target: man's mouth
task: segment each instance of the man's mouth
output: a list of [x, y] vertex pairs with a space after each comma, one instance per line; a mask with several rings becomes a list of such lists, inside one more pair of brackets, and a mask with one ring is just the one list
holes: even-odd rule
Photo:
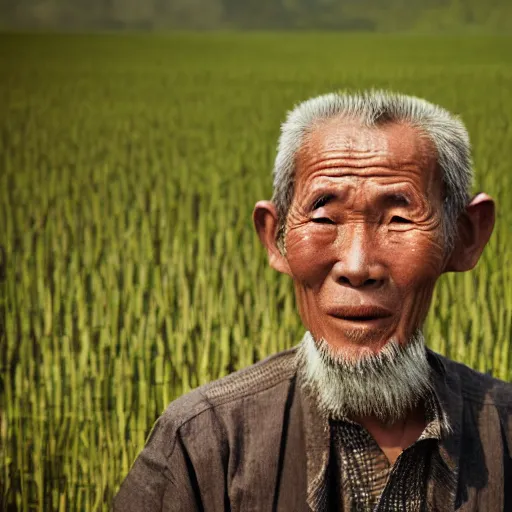
[[389, 310], [380, 306], [346, 306], [342, 307], [333, 308], [333, 310], [328, 313], [335, 317], [347, 321], [363, 323], [378, 321], [391, 317], [394, 314]]

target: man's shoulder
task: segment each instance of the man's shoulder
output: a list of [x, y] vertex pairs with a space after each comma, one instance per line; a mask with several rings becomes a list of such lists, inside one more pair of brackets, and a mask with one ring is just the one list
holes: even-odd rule
[[258, 395], [262, 395], [279, 386], [285, 391], [294, 375], [296, 367], [294, 363], [296, 348], [292, 348], [272, 355], [250, 366], [227, 375], [219, 379], [203, 385], [183, 395], [170, 403], [158, 421], [169, 423], [176, 429], [209, 411], [213, 411], [225, 405], [235, 407], [249, 397], [258, 400]]
[[512, 412], [512, 383], [501, 380], [494, 377], [489, 373], [482, 373], [462, 363], [453, 360], [439, 354], [435, 354], [437, 358], [441, 361], [447, 373], [458, 377], [460, 384], [461, 393], [464, 399], [472, 402], [476, 402], [482, 405], [490, 405], [506, 409]]

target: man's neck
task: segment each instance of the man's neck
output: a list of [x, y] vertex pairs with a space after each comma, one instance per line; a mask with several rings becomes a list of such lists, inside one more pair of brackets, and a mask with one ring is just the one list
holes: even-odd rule
[[426, 421], [424, 407], [421, 406], [412, 411], [403, 419], [391, 424], [385, 423], [374, 417], [357, 418], [356, 421], [370, 433], [388, 459], [390, 464], [394, 464], [399, 455], [416, 441], [423, 431], [426, 425]]

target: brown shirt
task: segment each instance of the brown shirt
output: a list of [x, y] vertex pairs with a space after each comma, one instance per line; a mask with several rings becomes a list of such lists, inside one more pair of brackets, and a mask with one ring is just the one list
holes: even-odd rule
[[[295, 348], [280, 353], [252, 366], [194, 390], [173, 402], [156, 422], [145, 447], [137, 458], [114, 500], [114, 510], [127, 512], [216, 511], [324, 511], [341, 509], [339, 490], [343, 485], [333, 453], [334, 439], [329, 421], [319, 414], [314, 401], [303, 389], [295, 360]], [[512, 511], [512, 386], [428, 351], [436, 399], [451, 428], [451, 433], [441, 433], [440, 439], [423, 443], [426, 457], [424, 495], [419, 510], [438, 511]], [[424, 478], [417, 469], [409, 464], [392, 470], [375, 510], [409, 510], [407, 493], [403, 493], [403, 477]]]

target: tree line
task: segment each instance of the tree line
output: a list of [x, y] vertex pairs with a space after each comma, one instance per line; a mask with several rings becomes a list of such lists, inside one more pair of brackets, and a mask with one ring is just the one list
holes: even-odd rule
[[504, 32], [512, 32], [512, 2], [508, 0], [71, 0], [0, 0], [0, 28], [10, 29], [125, 30], [157, 30], [161, 29], [222, 30], [242, 29], [249, 30], [283, 29], [288, 30], [347, 30], [370, 31], [441, 31], [466, 30]]

